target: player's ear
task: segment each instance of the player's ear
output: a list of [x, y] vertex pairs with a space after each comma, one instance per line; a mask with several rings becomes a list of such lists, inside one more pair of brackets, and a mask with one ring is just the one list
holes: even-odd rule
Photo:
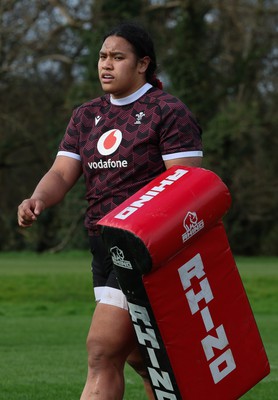
[[145, 73], [149, 65], [151, 60], [149, 56], [144, 56], [146, 57], [141, 58], [138, 63], [139, 71], [139, 73]]

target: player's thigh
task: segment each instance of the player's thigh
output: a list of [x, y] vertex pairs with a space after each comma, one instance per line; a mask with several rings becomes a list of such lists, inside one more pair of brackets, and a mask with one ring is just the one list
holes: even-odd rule
[[115, 357], [120, 356], [125, 359], [134, 348], [137, 342], [131, 320], [127, 310], [108, 304], [97, 303], [88, 335], [87, 343], [88, 351], [95, 354], [97, 352], [99, 357]]

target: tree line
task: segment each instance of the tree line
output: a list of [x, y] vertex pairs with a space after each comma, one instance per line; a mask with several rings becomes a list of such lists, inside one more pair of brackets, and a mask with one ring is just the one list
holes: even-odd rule
[[83, 217], [86, 206], [82, 179], [60, 205], [45, 211], [32, 229], [22, 230], [17, 227], [16, 217], [17, 205], [31, 193], [36, 183], [52, 164], [59, 143], [74, 107], [101, 94], [97, 73], [98, 54], [103, 35], [110, 27], [124, 20], [132, 20], [140, 23], [148, 29], [154, 39], [159, 63], [158, 74], [166, 90], [182, 99], [196, 115], [203, 129], [204, 157], [203, 166], [217, 173], [227, 185], [232, 195], [233, 203], [224, 220], [232, 249], [237, 254], [251, 255], [261, 254], [278, 255], [277, 194], [277, 109], [278, 45], [277, 40], [278, 0], [207, 0], [127, 0], [91, 0], [2, 0], [0, 8], [0, 178], [1, 185], [0, 208], [0, 250], [58, 251], [67, 248], [87, 248], [87, 241], [83, 226]]

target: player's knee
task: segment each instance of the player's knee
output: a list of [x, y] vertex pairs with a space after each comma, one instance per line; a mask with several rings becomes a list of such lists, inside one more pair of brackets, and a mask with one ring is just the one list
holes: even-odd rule
[[88, 364], [90, 368], [97, 368], [101, 366], [105, 361], [107, 357], [107, 352], [104, 344], [101, 340], [89, 335], [87, 339], [86, 344], [88, 356]]
[[119, 350], [112, 340], [112, 343], [107, 340], [104, 340], [102, 336], [99, 337], [94, 335], [89, 335], [86, 342], [88, 357], [88, 364], [89, 368], [96, 370], [108, 368], [112, 365], [117, 368], [124, 364], [124, 357]]

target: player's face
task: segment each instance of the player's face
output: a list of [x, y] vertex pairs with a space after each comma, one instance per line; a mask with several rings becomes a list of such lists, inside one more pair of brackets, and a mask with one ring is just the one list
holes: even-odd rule
[[139, 60], [135, 54], [132, 45], [122, 37], [113, 36], [109, 36], [104, 42], [100, 51], [98, 67], [99, 78], [104, 91], [111, 94], [114, 98], [122, 98], [131, 94], [137, 90], [146, 82], [145, 73], [149, 63], [149, 56]]

